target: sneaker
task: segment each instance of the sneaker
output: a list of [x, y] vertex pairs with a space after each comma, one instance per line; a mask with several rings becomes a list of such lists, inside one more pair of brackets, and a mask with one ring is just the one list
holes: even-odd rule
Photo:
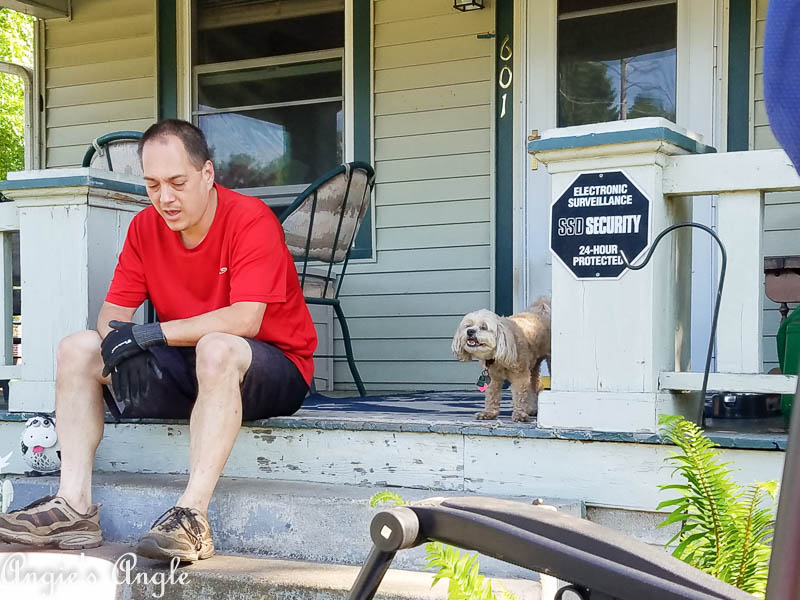
[[135, 549], [136, 554], [143, 557], [160, 560], [171, 560], [176, 557], [183, 562], [189, 562], [205, 559], [214, 555], [215, 551], [209, 523], [205, 516], [198, 510], [176, 506], [168, 510], [155, 521], [150, 531], [141, 538]]
[[0, 541], [42, 547], [72, 550], [94, 548], [100, 546], [103, 542], [98, 513], [99, 505], [92, 505], [87, 514], [82, 514], [70, 506], [61, 496], [47, 496], [28, 505], [21, 509], [5, 514], [0, 514]]

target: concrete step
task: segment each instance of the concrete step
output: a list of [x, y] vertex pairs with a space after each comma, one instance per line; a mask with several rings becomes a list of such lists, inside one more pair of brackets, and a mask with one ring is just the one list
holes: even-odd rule
[[[221, 553], [349, 565], [362, 565], [371, 547], [369, 524], [377, 509], [369, 508], [368, 500], [375, 492], [390, 488], [365, 487], [222, 477], [210, 506], [209, 516], [217, 550]], [[110, 473], [96, 473], [94, 479], [94, 501], [102, 504], [100, 515], [105, 538], [110, 542], [132, 544], [149, 529], [155, 519], [176, 502], [188, 479], [181, 475]], [[55, 477], [33, 478], [18, 476], [11, 478], [15, 489], [14, 509], [57, 490], [59, 480]], [[481, 557], [482, 572], [493, 577], [530, 577], [529, 571], [488, 557]], [[419, 570], [424, 568], [424, 548], [416, 548], [399, 553], [394, 564], [397, 568]], [[408, 501], [439, 496], [470, 495], [413, 489], [391, 488]], [[545, 503], [555, 506], [561, 511], [580, 516], [585, 512], [581, 502], [545, 499]], [[530, 503], [533, 498], [511, 498]]]
[[[31, 551], [21, 546], [0, 545], [0, 597], [39, 600], [58, 598], [78, 598], [96, 600], [120, 600], [160, 598], [166, 600], [248, 600], [260, 598], [264, 600], [336, 600], [345, 598], [358, 573], [358, 567], [294, 561], [219, 555], [190, 565], [173, 568], [168, 564], [137, 557], [132, 563], [131, 547], [117, 544], [106, 544], [99, 548], [80, 552]], [[446, 598], [447, 582], [441, 582], [431, 589], [432, 574], [391, 569], [386, 575], [375, 598], [381, 600], [422, 600]], [[499, 591], [498, 584], [515, 594], [521, 600], [541, 600], [539, 582], [503, 579], [494, 581], [493, 588]]]

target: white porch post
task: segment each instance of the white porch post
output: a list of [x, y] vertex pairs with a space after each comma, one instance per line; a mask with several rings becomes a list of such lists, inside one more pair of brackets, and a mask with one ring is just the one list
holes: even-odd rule
[[721, 301], [717, 333], [717, 371], [723, 373], [761, 373], [763, 361], [762, 332], [763, 308], [763, 261], [762, 238], [764, 203], [762, 191], [749, 191], [727, 192], [719, 195], [718, 208], [718, 233], [727, 251], [728, 261], [723, 297]]
[[148, 203], [141, 180], [92, 169], [69, 169], [24, 172], [11, 174], [13, 178], [3, 184], [4, 194], [15, 202], [18, 212], [20, 232], [20, 261], [22, 285], [22, 377], [10, 383], [9, 409], [16, 412], [53, 411], [55, 395], [56, 351], [60, 340], [73, 332], [93, 328], [132, 217]]
[[[659, 413], [682, 414], [695, 417], [699, 414], [698, 394], [676, 394], [659, 390], [659, 372], [687, 370], [689, 365], [691, 285], [691, 231], [680, 229], [661, 242], [650, 263], [641, 271], [624, 271], [619, 279], [579, 279], [559, 260], [552, 260], [552, 391], [540, 393], [538, 422], [541, 427], [630, 432], [656, 432]], [[663, 168], [669, 156], [710, 150], [669, 121], [653, 118], [552, 130], [528, 146], [552, 175], [553, 202], [565, 192], [580, 173], [622, 171], [650, 200], [650, 245], [657, 234], [670, 225], [691, 220], [690, 199], [680, 197], [665, 199], [662, 188]]]
[[13, 294], [12, 285], [13, 281], [12, 248], [12, 237], [11, 232], [0, 232], [0, 268], [0, 285], [4, 295], [0, 300], [0, 366], [12, 365], [13, 359], [13, 328], [12, 324], [13, 314]]

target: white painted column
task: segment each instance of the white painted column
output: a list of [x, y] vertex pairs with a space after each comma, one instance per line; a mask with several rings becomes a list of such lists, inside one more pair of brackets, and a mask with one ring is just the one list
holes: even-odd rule
[[[625, 271], [618, 280], [578, 280], [559, 259], [552, 262], [552, 391], [540, 393], [538, 422], [541, 427], [631, 432], [656, 432], [660, 413], [681, 414], [694, 417], [698, 414], [698, 395], [663, 392], [659, 389], [659, 372], [688, 370], [690, 342], [691, 270], [691, 231], [680, 229], [661, 242], [650, 263], [641, 271]], [[665, 198], [662, 187], [663, 168], [669, 156], [705, 150], [699, 140], [664, 119], [638, 119], [630, 121], [552, 130], [529, 146], [552, 175], [552, 200], [559, 198], [580, 173], [621, 170], [650, 200], [650, 243], [666, 226], [691, 220], [691, 208], [688, 198]]]
[[12, 232], [5, 231], [0, 233], [0, 284], [2, 291], [0, 318], [0, 365], [5, 366], [13, 364], [13, 336], [12, 332], [13, 304], [13, 289], [12, 240]]
[[763, 364], [762, 331], [763, 309], [763, 248], [762, 239], [764, 204], [763, 192], [757, 190], [720, 193], [718, 204], [718, 233], [727, 251], [728, 263], [717, 329], [717, 371], [721, 373], [761, 373]]
[[4, 184], [4, 194], [14, 200], [18, 210], [20, 233], [20, 261], [22, 285], [22, 379], [10, 381], [9, 410], [18, 412], [53, 411], [55, 398], [56, 352], [61, 339], [77, 331], [95, 328], [97, 316], [108, 286], [131, 219], [147, 202], [143, 187], [138, 180], [87, 169], [18, 172], [13, 180]]
[[0, 379], [7, 380], [19, 377], [20, 368], [13, 365], [13, 286], [12, 241], [12, 235], [19, 230], [17, 210], [13, 202], [2, 202], [0, 206], [0, 287], [0, 305], [2, 309], [0, 313]]

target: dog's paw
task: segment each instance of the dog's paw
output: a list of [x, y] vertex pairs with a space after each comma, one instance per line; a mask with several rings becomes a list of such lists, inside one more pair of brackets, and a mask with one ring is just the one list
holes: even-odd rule
[[524, 422], [528, 422], [530, 419], [530, 414], [520, 411], [514, 411], [512, 414], [512, 419], [515, 421]]
[[483, 411], [476, 414], [476, 419], [481, 420], [492, 420], [497, 418], [499, 413], [495, 412], [489, 412]]

